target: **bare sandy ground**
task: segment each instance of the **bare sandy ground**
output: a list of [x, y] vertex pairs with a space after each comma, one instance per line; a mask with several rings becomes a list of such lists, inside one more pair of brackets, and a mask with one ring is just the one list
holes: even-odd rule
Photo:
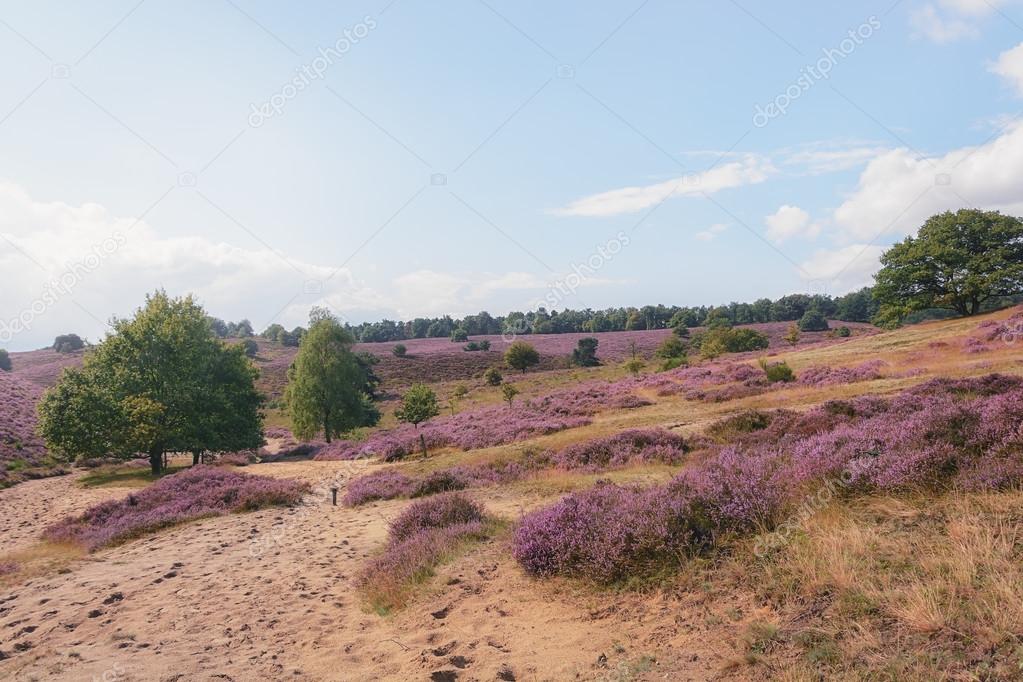
[[[409, 502], [393, 501], [354, 510], [331, 506], [328, 494], [311, 495], [303, 508], [269, 510], [200, 521], [72, 561], [68, 566], [0, 590], [0, 678], [22, 680], [415, 680], [567, 680], [710, 679], [735, 649], [701, 635], [702, 626], [669, 597], [597, 595], [529, 580], [511, 559], [503, 540], [491, 541], [441, 569], [413, 605], [386, 618], [366, 611], [353, 585], [362, 564], [385, 541], [387, 520]], [[0, 494], [0, 555], [30, 547], [48, 521], [128, 491], [114, 488], [84, 490], [69, 476], [24, 483]], [[301, 478], [315, 482], [366, 464], [301, 462], [250, 466], [253, 473]], [[512, 491], [480, 490], [477, 497], [495, 513], [513, 518], [533, 501], [514, 498]], [[652, 669], [643, 656], [658, 657]]]

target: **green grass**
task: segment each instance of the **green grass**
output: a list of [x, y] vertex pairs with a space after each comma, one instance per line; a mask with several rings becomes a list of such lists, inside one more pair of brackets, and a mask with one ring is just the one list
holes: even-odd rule
[[123, 465], [106, 466], [94, 470], [82, 477], [79, 481], [80, 485], [87, 488], [108, 487], [144, 487], [165, 476], [171, 475], [188, 467], [183, 464], [172, 464], [159, 475], [153, 475], [148, 468], [130, 467]]

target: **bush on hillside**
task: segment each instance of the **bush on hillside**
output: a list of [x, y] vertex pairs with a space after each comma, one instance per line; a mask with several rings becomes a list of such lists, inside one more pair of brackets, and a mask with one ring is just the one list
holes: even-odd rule
[[821, 312], [815, 309], [811, 309], [806, 312], [799, 321], [799, 330], [806, 332], [828, 331], [829, 327], [827, 320]]

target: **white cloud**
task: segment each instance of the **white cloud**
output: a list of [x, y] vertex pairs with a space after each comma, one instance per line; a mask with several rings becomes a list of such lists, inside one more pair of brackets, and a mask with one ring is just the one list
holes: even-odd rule
[[[452, 274], [423, 270], [407, 273], [377, 289], [356, 278], [350, 270], [305, 262], [264, 247], [245, 248], [201, 236], [163, 237], [148, 223], [114, 216], [94, 202], [74, 207], [60, 202], [36, 202], [18, 185], [0, 182], [0, 268], [6, 279], [0, 291], [0, 345], [23, 350], [47, 345], [58, 333], [75, 332], [95, 340], [101, 338], [110, 315], [126, 316], [141, 304], [146, 293], [162, 287], [172, 294], [194, 293], [211, 314], [232, 320], [247, 317], [258, 327], [271, 321], [264, 318], [286, 306], [274, 321], [290, 326], [305, 323], [310, 306], [323, 303], [336, 312], [361, 319], [479, 311], [481, 304], [500, 292], [545, 292], [549, 286], [545, 278], [525, 272]], [[581, 286], [606, 282], [589, 277]]]
[[979, 29], [973, 22], [951, 16], [938, 10], [934, 5], [927, 5], [914, 11], [911, 15], [911, 24], [915, 31], [915, 35], [924, 37], [936, 43], [943, 44], [957, 41], [964, 38], [976, 38], [979, 34]]
[[1001, 76], [1011, 85], [1020, 96], [1023, 96], [1023, 42], [1016, 47], [1001, 53], [997, 61], [991, 65], [990, 70], [995, 73]]
[[695, 233], [694, 237], [698, 240], [708, 242], [713, 240], [720, 234], [726, 231], [731, 226], [726, 223], [718, 223], [710, 226], [705, 230]]
[[807, 260], [799, 264], [806, 280], [823, 284], [828, 291], [836, 295], [872, 284], [872, 276], [879, 268], [879, 259], [886, 248], [879, 246], [864, 244], [853, 244], [835, 249], [819, 249]]
[[760, 183], [776, 172], [770, 161], [762, 156], [748, 154], [742, 160], [721, 164], [711, 170], [687, 175], [651, 185], [630, 187], [603, 192], [578, 199], [564, 207], [552, 210], [552, 214], [566, 216], [610, 216], [636, 212], [649, 208], [675, 196], [689, 196], [715, 193], [725, 189]]
[[798, 166], [811, 176], [848, 170], [864, 165], [889, 148], [874, 143], [840, 139], [814, 142], [781, 151], [782, 161], [786, 166]]
[[820, 230], [819, 224], [812, 222], [810, 214], [800, 207], [788, 205], [782, 205], [775, 213], [766, 217], [765, 221], [767, 225], [767, 238], [779, 244], [793, 237], [805, 237], [809, 238], [816, 237]]
[[992, 14], [1000, 11], [1000, 7], [1009, 4], [1010, 0], [939, 0], [938, 4], [930, 3], [911, 11], [910, 22], [916, 37], [923, 37], [940, 44], [950, 43], [966, 38], [977, 38], [980, 34], [980, 24]]
[[860, 176], [857, 190], [834, 212], [834, 222], [842, 239], [872, 241], [880, 235], [900, 237], [915, 231], [927, 217], [939, 212], [966, 207], [973, 207], [1019, 213], [1023, 207], [1023, 147], [1023, 124], [1018, 122], [1001, 135], [979, 146], [959, 148], [939, 157], [919, 158], [910, 150], [903, 148], [884, 153], [872, 161]]

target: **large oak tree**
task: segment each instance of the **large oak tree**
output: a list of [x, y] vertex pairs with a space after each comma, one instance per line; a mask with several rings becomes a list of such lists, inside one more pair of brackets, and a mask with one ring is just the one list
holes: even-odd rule
[[1023, 291], [1023, 220], [994, 211], [963, 209], [956, 212], [946, 212], [929, 218], [915, 237], [908, 237], [885, 252], [881, 258], [882, 268], [875, 276], [874, 296], [881, 305], [880, 318], [897, 321], [910, 312], [931, 308], [950, 309], [964, 316], [980, 313], [985, 302], [998, 297], [1014, 295]]
[[132, 318], [112, 321], [113, 332], [87, 354], [81, 369], [66, 369], [56, 386], [47, 392], [40, 404], [40, 431], [52, 452], [67, 458], [148, 456], [153, 474], [161, 473], [165, 452], [192, 452], [196, 460], [202, 452], [225, 452], [259, 447], [263, 443], [261, 398], [254, 386], [256, 372], [239, 346], [227, 346], [214, 336], [203, 310], [191, 297], [172, 298], [160, 290], [146, 299], [146, 303]]

